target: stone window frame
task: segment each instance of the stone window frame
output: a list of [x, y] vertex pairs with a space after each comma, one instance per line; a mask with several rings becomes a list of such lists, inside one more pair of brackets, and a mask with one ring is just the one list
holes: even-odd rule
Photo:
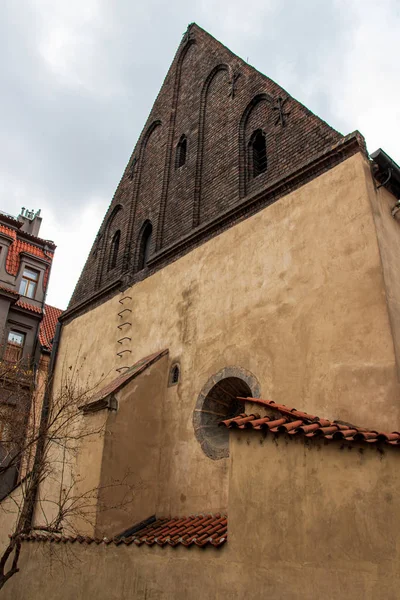
[[207, 457], [213, 460], [218, 460], [229, 457], [229, 447], [221, 449], [215, 448], [202, 422], [202, 410], [209, 394], [216, 385], [225, 379], [234, 378], [240, 379], [247, 385], [251, 392], [253, 398], [261, 398], [261, 389], [260, 384], [255, 375], [249, 371], [239, 366], [225, 367], [215, 374], [211, 376], [203, 387], [197, 399], [193, 415], [193, 422], [194, 432], [202, 450]]

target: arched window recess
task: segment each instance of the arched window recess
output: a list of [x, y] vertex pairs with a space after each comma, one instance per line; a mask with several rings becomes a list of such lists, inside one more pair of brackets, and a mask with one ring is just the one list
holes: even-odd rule
[[254, 178], [267, 170], [267, 159], [266, 146], [265, 133], [260, 129], [255, 130], [250, 138], [249, 147], [249, 156], [250, 176]]
[[117, 230], [114, 235], [111, 242], [109, 257], [108, 266], [108, 271], [109, 271], [115, 268], [117, 264], [118, 256], [120, 241], [120, 230]]
[[180, 139], [177, 145], [176, 149], [175, 164], [175, 168], [177, 169], [181, 167], [185, 164], [187, 155], [187, 139], [185, 135], [183, 134]]
[[151, 241], [152, 233], [152, 225], [148, 220], [144, 225], [142, 229], [140, 237], [139, 246], [138, 263], [137, 270], [140, 271], [146, 267], [150, 254]]

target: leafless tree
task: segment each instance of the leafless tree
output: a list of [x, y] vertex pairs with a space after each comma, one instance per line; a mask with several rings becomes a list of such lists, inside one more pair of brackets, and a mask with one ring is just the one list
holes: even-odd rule
[[[0, 556], [0, 590], [11, 577], [19, 571], [19, 561], [21, 550], [21, 535], [36, 529], [51, 533], [77, 534], [77, 523], [93, 523], [95, 515], [101, 510], [124, 507], [132, 501], [133, 493], [128, 476], [122, 481], [116, 481], [105, 487], [122, 487], [124, 492], [118, 491], [118, 503], [113, 506], [105, 506], [101, 504], [102, 488], [97, 487], [83, 492], [73, 468], [76, 455], [83, 441], [95, 440], [103, 433], [105, 422], [89, 428], [79, 407], [85, 404], [98, 386], [81, 385], [77, 367], [64, 369], [57, 391], [52, 391], [52, 381], [45, 381], [42, 388], [35, 387], [34, 374], [20, 362], [13, 362], [2, 360], [0, 364], [0, 494], [3, 483], [7, 493], [5, 510], [13, 514], [14, 527], [10, 532], [9, 543]], [[47, 494], [42, 489], [49, 481], [52, 492]], [[11, 482], [15, 483], [18, 493], [10, 492]], [[33, 515], [40, 524], [33, 527]]]

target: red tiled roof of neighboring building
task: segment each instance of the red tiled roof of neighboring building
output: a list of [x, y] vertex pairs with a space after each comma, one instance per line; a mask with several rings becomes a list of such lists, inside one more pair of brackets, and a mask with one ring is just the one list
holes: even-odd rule
[[85, 536], [67, 536], [55, 534], [42, 534], [34, 533], [19, 536], [21, 540], [32, 541], [71, 542], [86, 543], [125, 545], [134, 544], [138, 546], [145, 544], [151, 546], [156, 544], [160, 546], [173, 546], [182, 545], [188, 547], [193, 545], [204, 547], [208, 545], [216, 547], [222, 546], [227, 540], [227, 516], [219, 514], [203, 514], [186, 517], [166, 518], [159, 518], [149, 525], [144, 526], [129, 537], [121, 537], [97, 539]]
[[7, 287], [8, 286], [0, 285], [0, 290], [2, 290], [13, 295], [18, 296], [19, 296], [19, 294], [15, 289]]
[[163, 350], [143, 358], [134, 364], [121, 375], [120, 375], [96, 393], [90, 400], [90, 404], [97, 402], [105, 398], [114, 392], [120, 389], [132, 379], [141, 373], [152, 364], [168, 353], [168, 350]]
[[301, 434], [308, 438], [319, 437], [329, 440], [345, 440], [351, 442], [357, 442], [364, 441], [369, 443], [384, 442], [393, 446], [400, 446], [400, 432], [395, 431], [390, 433], [373, 430], [318, 417], [272, 401], [255, 398], [238, 398], [242, 400], [261, 405], [277, 411], [278, 415], [261, 417], [256, 414], [243, 414], [221, 422], [220, 425], [230, 428], [263, 430], [275, 433], [286, 433], [291, 436]]
[[40, 314], [42, 313], [42, 308], [39, 306], [33, 305], [20, 299], [15, 303], [15, 306]]
[[[45, 251], [32, 243], [32, 244], [18, 237], [22, 233], [0, 223], [0, 231], [13, 238], [13, 241], [8, 248], [6, 262], [6, 271], [11, 275], [17, 276], [20, 262], [20, 256], [21, 252], [26, 252], [43, 260], [50, 266], [53, 259], [54, 252], [49, 250]], [[24, 236], [29, 235], [33, 240], [43, 244], [47, 243], [46, 241], [31, 235], [24, 232]], [[47, 282], [49, 275], [49, 267], [46, 267], [43, 284], [46, 289]], [[52, 244], [52, 250], [56, 247]]]
[[52, 347], [52, 342], [55, 335], [56, 328], [59, 318], [63, 311], [62, 310], [47, 304], [45, 304], [44, 315], [40, 325], [39, 334], [39, 341], [42, 347], [50, 351]]

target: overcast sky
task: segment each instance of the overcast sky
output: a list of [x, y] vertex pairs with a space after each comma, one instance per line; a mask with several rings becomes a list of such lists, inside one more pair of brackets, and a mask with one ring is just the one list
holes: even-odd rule
[[66, 307], [99, 226], [188, 23], [195, 21], [242, 58], [283, 86], [292, 95], [343, 134], [359, 129], [366, 138], [369, 152], [381, 147], [395, 160], [400, 163], [400, 81], [399, 70], [400, 2], [395, 0], [254, 0], [250, 3], [237, 0], [168, 1], [105, 0], [1, 0], [0, 13], [1, 111], [0, 209], [17, 216], [22, 206], [42, 210], [43, 223], [40, 235], [55, 242], [57, 246], [47, 301], [61, 308]]

